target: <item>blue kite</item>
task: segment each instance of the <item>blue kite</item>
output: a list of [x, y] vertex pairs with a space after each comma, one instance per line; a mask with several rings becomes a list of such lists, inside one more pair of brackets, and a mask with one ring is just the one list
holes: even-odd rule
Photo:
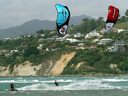
[[60, 4], [56, 4], [56, 6], [55, 6], [58, 13], [56, 23], [58, 33], [62, 36], [65, 36], [67, 32], [68, 28], [68, 25], [70, 17], [70, 12], [67, 6], [64, 6]]

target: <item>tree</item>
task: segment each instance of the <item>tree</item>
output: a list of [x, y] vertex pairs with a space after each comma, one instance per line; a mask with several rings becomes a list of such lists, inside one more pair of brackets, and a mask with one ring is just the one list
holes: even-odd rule
[[44, 30], [42, 29], [38, 31], [35, 33], [42, 34], [44, 33]]
[[127, 20], [126, 16], [123, 16], [116, 22], [120, 23], [127, 22]]
[[27, 48], [24, 52], [24, 56], [27, 57], [31, 56], [32, 55], [38, 55], [39, 53], [39, 52], [36, 47], [31, 47]]
[[95, 28], [96, 30], [96, 21], [94, 19], [90, 19], [86, 18], [82, 20], [83, 22], [79, 27], [80, 32], [85, 33], [89, 33], [89, 32], [94, 30]]
[[99, 17], [97, 21], [97, 29], [100, 30], [101, 30], [104, 25], [105, 25], [104, 18], [103, 17]]
[[128, 18], [128, 8], [125, 13], [126, 18]]

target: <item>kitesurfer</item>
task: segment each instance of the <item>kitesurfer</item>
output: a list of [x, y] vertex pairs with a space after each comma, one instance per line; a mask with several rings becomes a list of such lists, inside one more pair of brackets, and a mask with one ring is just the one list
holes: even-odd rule
[[58, 83], [55, 79], [55, 85], [58, 86], [60, 85]]
[[11, 83], [10, 86], [10, 91], [17, 91], [15, 88], [15, 87], [14, 83]]

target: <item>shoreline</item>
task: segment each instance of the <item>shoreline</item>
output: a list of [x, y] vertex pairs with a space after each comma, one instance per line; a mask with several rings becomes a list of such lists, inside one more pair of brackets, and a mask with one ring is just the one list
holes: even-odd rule
[[127, 75], [128, 77], [128, 73], [116, 74], [100, 73], [86, 73], [88, 74], [81, 75], [75, 74], [77, 75], [73, 74], [75, 75], [61, 75], [55, 76], [49, 75], [35, 76], [30, 75], [26, 76], [0, 76], [1, 77], [6, 77], [4, 78], [9, 77], [15, 77], [13, 78], [18, 77], [77, 77], [75, 76], [80, 77], [115, 77], [126, 76]]

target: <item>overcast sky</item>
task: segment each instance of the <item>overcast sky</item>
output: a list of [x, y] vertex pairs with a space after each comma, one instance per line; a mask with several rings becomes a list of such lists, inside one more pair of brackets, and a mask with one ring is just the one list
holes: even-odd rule
[[86, 15], [91, 16], [95, 18], [99, 17], [100, 16], [106, 17], [108, 10], [107, 10], [109, 5], [111, 4], [119, 8], [120, 10], [120, 14], [123, 15], [128, 7], [128, 0], [0, 0], [0, 29], [6, 28], [19, 25], [25, 22], [33, 19], [37, 19], [46, 20], [46, 19], [51, 20], [56, 20], [57, 12], [56, 14], [55, 4], [58, 3], [63, 4], [68, 6], [71, 12], [71, 16], [78, 16], [83, 14]]

